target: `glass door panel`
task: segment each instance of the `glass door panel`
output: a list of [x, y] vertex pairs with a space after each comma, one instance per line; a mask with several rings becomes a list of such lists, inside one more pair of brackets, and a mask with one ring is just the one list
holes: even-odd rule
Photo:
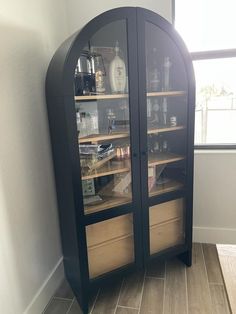
[[132, 202], [131, 148], [130, 141], [130, 119], [128, 75], [127, 38], [126, 20], [119, 20], [106, 25], [98, 30], [90, 39], [84, 48], [78, 61], [75, 73], [75, 100], [76, 116], [79, 144], [84, 206], [86, 214], [107, 209]]
[[114, 218], [103, 221], [86, 227], [87, 244], [88, 248], [88, 254], [89, 270], [90, 278], [94, 278], [98, 276], [123, 266], [134, 262], [134, 252], [133, 229], [133, 214], [127, 214]]
[[178, 50], [174, 43], [165, 32], [153, 24], [146, 22], [145, 31], [146, 65], [146, 87], [147, 93], [146, 97], [147, 101], [147, 132], [148, 154], [148, 192], [150, 197], [177, 190], [182, 188], [185, 183], [186, 138], [187, 120], [187, 94], [188, 86], [184, 63]]

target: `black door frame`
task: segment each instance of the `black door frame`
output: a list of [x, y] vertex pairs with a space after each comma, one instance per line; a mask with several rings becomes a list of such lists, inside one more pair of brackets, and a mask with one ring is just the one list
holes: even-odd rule
[[[193, 161], [194, 125], [195, 91], [195, 86], [194, 73], [191, 58], [183, 41], [170, 23], [160, 16], [151, 11], [137, 8], [137, 20], [138, 42], [139, 88], [140, 122], [140, 150], [141, 162], [140, 166], [142, 179], [141, 183], [142, 199], [143, 237], [144, 263], [156, 257], [165, 256], [169, 256], [172, 251], [179, 251], [180, 257], [187, 265], [191, 265], [192, 237], [192, 214], [193, 192]], [[186, 174], [186, 188], [173, 192], [166, 193], [166, 194], [149, 198], [148, 193], [148, 161], [147, 138], [147, 130], [146, 87], [146, 63], [145, 40], [145, 22], [150, 23], [161, 29], [167, 34], [176, 45], [183, 59], [187, 75], [188, 87], [188, 98], [187, 133]], [[175, 248], [171, 248], [156, 254], [150, 255], [150, 250], [149, 245], [150, 241], [149, 228], [149, 207], [166, 201], [173, 200], [180, 197], [184, 197], [186, 201], [185, 226], [185, 244]]]

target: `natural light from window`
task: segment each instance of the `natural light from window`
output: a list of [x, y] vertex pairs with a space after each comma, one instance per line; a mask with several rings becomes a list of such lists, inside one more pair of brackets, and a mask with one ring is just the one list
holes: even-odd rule
[[236, 0], [226, 0], [222, 1], [218, 0], [175, 0], [176, 13], [175, 26], [176, 28], [184, 39], [187, 46], [190, 52], [197, 51], [201, 51], [225, 49], [236, 47], [236, 38], [235, 34], [236, 26]]
[[[213, 59], [210, 57], [203, 60], [194, 60], [194, 66], [196, 81], [196, 104], [195, 127], [195, 144], [199, 145], [212, 144], [236, 144], [236, 55], [232, 58], [223, 58]], [[175, 20], [175, 27], [184, 40], [190, 52], [194, 52], [230, 49], [236, 48], [236, 37], [234, 34], [236, 27], [236, 0], [217, 1], [209, 0], [175, 0], [176, 11]]]

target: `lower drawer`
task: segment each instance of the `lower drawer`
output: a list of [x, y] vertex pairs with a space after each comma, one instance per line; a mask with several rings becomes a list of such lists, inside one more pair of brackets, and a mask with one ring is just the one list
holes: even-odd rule
[[111, 240], [98, 245], [93, 246], [88, 248], [88, 252], [89, 272], [90, 278], [93, 278], [110, 271], [128, 264], [134, 262], [134, 242], [133, 235], [129, 235]]
[[156, 253], [160, 251], [176, 245], [181, 244], [184, 242], [183, 226], [183, 222], [182, 217], [165, 223], [154, 225], [150, 227], [150, 254], [152, 254]]
[[88, 247], [100, 244], [100, 243], [127, 235], [133, 233], [133, 218], [132, 214], [125, 214], [127, 215], [123, 215], [110, 219], [97, 223], [86, 226], [86, 230], [87, 242]]
[[166, 202], [153, 206], [149, 208], [149, 216], [150, 226], [166, 222], [170, 220], [176, 219], [183, 216], [184, 203], [184, 199], [183, 198], [179, 198], [171, 201]]

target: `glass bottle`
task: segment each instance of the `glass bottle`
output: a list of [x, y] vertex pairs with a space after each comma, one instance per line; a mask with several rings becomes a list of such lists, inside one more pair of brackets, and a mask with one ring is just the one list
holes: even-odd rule
[[160, 71], [158, 67], [158, 53], [157, 48], [153, 48], [152, 52], [151, 61], [151, 67], [149, 71], [149, 91], [152, 92], [156, 92], [160, 90]]
[[105, 93], [105, 89], [104, 80], [105, 74], [104, 69], [100, 62], [101, 56], [96, 56], [95, 59], [95, 77], [96, 93], [99, 94], [103, 94]]
[[165, 57], [164, 60], [164, 91], [166, 91], [170, 90], [170, 71], [171, 65], [172, 65], [169, 57]]
[[126, 67], [124, 62], [119, 55], [120, 50], [118, 41], [116, 41], [116, 44], [114, 49], [115, 51], [115, 56], [113, 60], [111, 61], [109, 71], [110, 84], [112, 93], [123, 93], [125, 90], [127, 78], [126, 77]]
[[115, 122], [116, 116], [113, 110], [111, 109], [109, 109], [107, 113], [108, 123], [108, 132], [109, 134], [113, 132], [111, 131], [114, 131], [115, 127]]
[[87, 135], [86, 130], [86, 112], [81, 112], [80, 119], [81, 120], [80, 127], [80, 137], [83, 137]]
[[81, 121], [79, 109], [77, 107], [76, 112], [76, 119], [77, 129], [78, 135], [80, 133]]
[[163, 125], [167, 125], [167, 112], [168, 108], [167, 103], [167, 99], [165, 96], [163, 99], [162, 107], [163, 121]]

